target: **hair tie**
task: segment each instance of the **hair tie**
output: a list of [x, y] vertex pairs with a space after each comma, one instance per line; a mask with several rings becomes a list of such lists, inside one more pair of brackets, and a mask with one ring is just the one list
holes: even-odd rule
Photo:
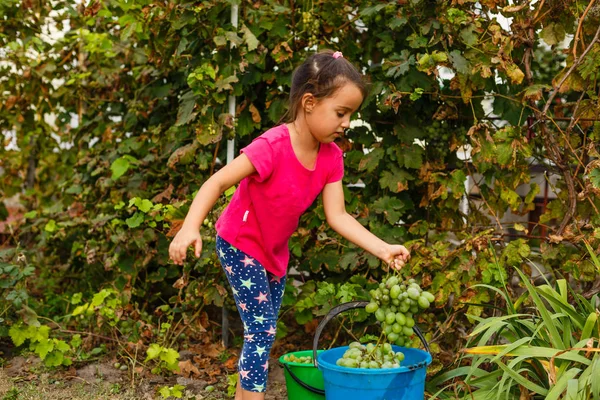
[[332, 56], [336, 59], [342, 57], [343, 59], [343, 55], [342, 52], [338, 51], [337, 51], [335, 52], [334, 52]]

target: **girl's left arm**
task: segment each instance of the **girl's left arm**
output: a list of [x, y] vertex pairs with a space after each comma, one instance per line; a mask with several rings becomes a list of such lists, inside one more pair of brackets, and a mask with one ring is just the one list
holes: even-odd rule
[[401, 268], [410, 256], [409, 252], [404, 246], [389, 244], [375, 236], [346, 211], [342, 181], [337, 181], [326, 185], [322, 191], [324, 208], [328, 224], [338, 233], [343, 237], [374, 255], [393, 267], [397, 268]]

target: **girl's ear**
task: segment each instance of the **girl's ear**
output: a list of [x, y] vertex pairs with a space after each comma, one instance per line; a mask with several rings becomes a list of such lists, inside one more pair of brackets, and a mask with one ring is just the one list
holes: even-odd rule
[[308, 113], [312, 112], [313, 109], [316, 104], [316, 99], [313, 95], [312, 93], [306, 93], [302, 96], [301, 101], [301, 105], [303, 110]]

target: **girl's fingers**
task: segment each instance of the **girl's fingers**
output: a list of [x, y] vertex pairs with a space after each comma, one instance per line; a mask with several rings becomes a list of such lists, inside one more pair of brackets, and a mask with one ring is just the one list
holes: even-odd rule
[[197, 238], [195, 242], [195, 253], [196, 257], [200, 257], [201, 252], [202, 248], [202, 243], [200, 238]]

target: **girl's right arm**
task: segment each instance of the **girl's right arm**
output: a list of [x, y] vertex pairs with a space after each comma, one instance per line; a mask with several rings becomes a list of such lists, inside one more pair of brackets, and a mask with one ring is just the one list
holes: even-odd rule
[[191, 205], [187, 215], [180, 230], [174, 238], [169, 247], [169, 255], [172, 261], [178, 265], [182, 265], [186, 258], [186, 253], [189, 246], [194, 245], [196, 258], [200, 256], [202, 247], [202, 242], [199, 230], [202, 223], [210, 210], [214, 205], [221, 194], [230, 187], [238, 183], [244, 178], [256, 172], [256, 169], [245, 154], [241, 154], [231, 162], [214, 174], [205, 182], [197, 193]]

